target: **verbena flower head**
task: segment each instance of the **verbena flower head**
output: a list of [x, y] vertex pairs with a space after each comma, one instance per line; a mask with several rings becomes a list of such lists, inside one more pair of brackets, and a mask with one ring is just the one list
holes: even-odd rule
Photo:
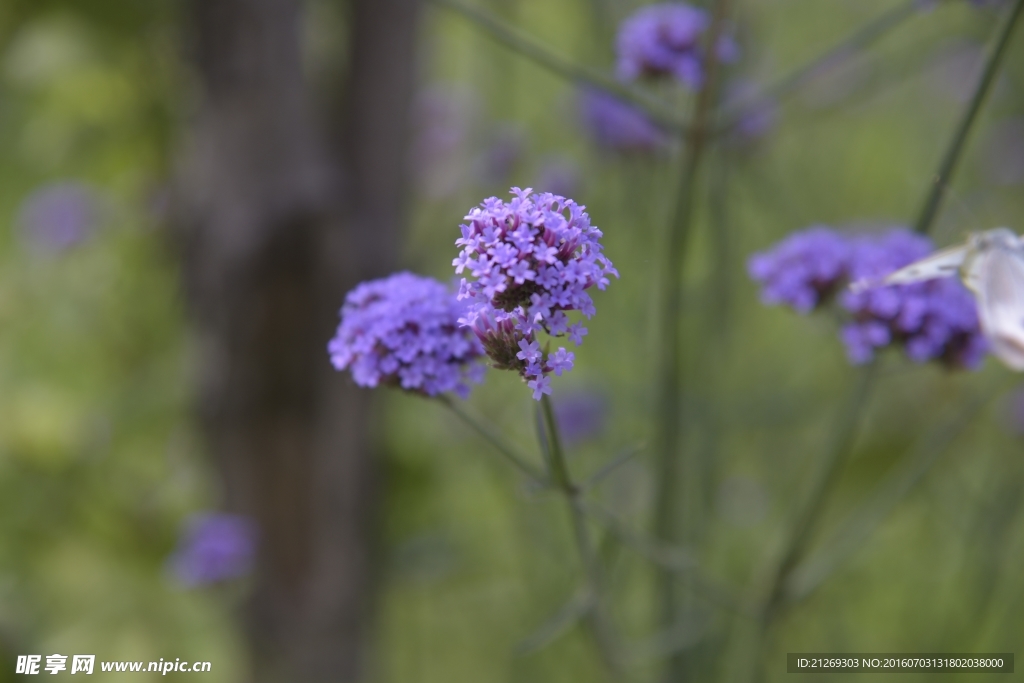
[[608, 400], [604, 394], [591, 390], [577, 390], [568, 393], [555, 400], [553, 407], [560, 429], [562, 438], [568, 446], [599, 435], [603, 431], [608, 414]]
[[724, 99], [724, 107], [739, 111], [739, 118], [731, 130], [730, 141], [736, 146], [749, 149], [768, 135], [776, 128], [779, 116], [779, 106], [777, 101], [764, 93], [764, 89], [751, 80], [736, 80], [727, 86]]
[[748, 271], [751, 277], [762, 285], [762, 301], [767, 304], [785, 304], [804, 314], [820, 305], [836, 292], [848, 275], [849, 259], [849, 241], [829, 228], [817, 226], [804, 231], [794, 233], [770, 250], [754, 255], [748, 262]]
[[582, 92], [580, 99], [581, 115], [584, 125], [596, 143], [604, 148], [620, 152], [647, 153], [659, 150], [667, 146], [669, 137], [639, 109], [604, 92], [588, 89]]
[[558, 157], [549, 157], [544, 162], [538, 172], [535, 185], [543, 191], [552, 193], [557, 195], [568, 196], [577, 194], [581, 187], [582, 181], [579, 167], [569, 159]]
[[462, 236], [455, 244], [463, 249], [453, 263], [457, 274], [468, 273], [473, 279], [462, 278], [458, 297], [469, 304], [462, 322], [473, 330], [496, 368], [516, 371], [526, 380], [537, 400], [551, 391], [549, 374], [560, 375], [572, 369], [575, 355], [561, 346], [553, 353], [542, 347], [536, 335], [542, 331], [553, 337], [567, 336], [578, 346], [587, 331], [581, 322], [571, 323], [568, 313], [577, 310], [589, 319], [596, 311], [587, 290], [595, 286], [602, 291], [618, 273], [602, 252], [601, 231], [592, 225], [583, 207], [562, 196], [512, 188], [513, 199], [507, 203], [493, 196], [470, 211], [461, 227]]
[[48, 252], [57, 252], [65, 250], [87, 239], [97, 229], [101, 216], [101, 199], [89, 185], [74, 181], [63, 181], [42, 186], [27, 197], [20, 208], [18, 222], [26, 237], [35, 247]]
[[[868, 362], [880, 348], [899, 345], [916, 362], [935, 360], [952, 367], [974, 368], [981, 362], [988, 347], [980, 330], [974, 298], [955, 278], [945, 278], [907, 285], [878, 287], [855, 291], [846, 290], [837, 298], [848, 319], [840, 334], [852, 363]], [[770, 251], [755, 255], [747, 264], [752, 278], [762, 284], [762, 300], [769, 304], [786, 304], [802, 314], [824, 304], [849, 283], [862, 280], [875, 281], [933, 251], [930, 240], [905, 229], [895, 229], [880, 235], [847, 236], [825, 227], [816, 227], [790, 236]]]
[[[637, 11], [622, 24], [617, 37], [618, 76], [626, 80], [633, 80], [643, 76], [671, 76], [684, 85], [694, 89], [699, 88], [703, 80], [702, 53], [702, 37], [710, 23], [708, 15], [704, 10], [679, 2], [667, 2], [648, 6]], [[717, 47], [719, 58], [726, 61], [734, 60], [738, 51], [731, 38], [723, 37]]]
[[434, 84], [428, 86], [418, 94], [413, 105], [413, 125], [410, 155], [410, 173], [420, 191], [431, 200], [449, 197], [463, 187], [470, 171], [468, 167], [470, 135], [477, 107], [472, 93], [449, 85]]
[[240, 577], [250, 572], [254, 563], [258, 534], [255, 522], [246, 516], [223, 513], [207, 513], [196, 516], [190, 520], [176, 550], [169, 560], [171, 570], [182, 583], [188, 586], [198, 586]]
[[511, 123], [505, 123], [496, 126], [489, 134], [489, 138], [476, 164], [476, 180], [485, 185], [504, 185], [522, 161], [527, 151], [527, 135], [521, 127]]
[[383, 384], [430, 396], [452, 391], [463, 397], [468, 396], [471, 382], [480, 382], [485, 368], [479, 361], [483, 355], [483, 349], [476, 337], [458, 322], [467, 309], [445, 285], [433, 279], [402, 272], [385, 278], [362, 283], [349, 293], [341, 310], [341, 323], [328, 348], [332, 363], [339, 370], [349, 369], [356, 384], [367, 388]]

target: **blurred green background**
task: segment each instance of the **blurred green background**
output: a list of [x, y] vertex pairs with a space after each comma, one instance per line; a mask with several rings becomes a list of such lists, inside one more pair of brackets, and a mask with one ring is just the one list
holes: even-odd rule
[[[190, 350], [175, 258], [167, 243], [168, 185], [196, 93], [183, 50], [176, 2], [9, 0], [0, 6], [0, 680], [14, 680], [14, 657], [28, 652], [95, 653], [100, 660], [179, 658], [213, 661], [209, 681], [244, 681], [248, 664], [234, 615], [247, 582], [197, 589], [182, 588], [165, 567], [188, 513], [218, 507], [218, 486], [190, 414]], [[832, 414], [854, 380], [832, 319], [761, 306], [744, 267], [747, 255], [815, 222], [851, 228], [910, 223], [923, 198], [1000, 16], [998, 10], [953, 0], [913, 18], [780, 102], [775, 125], [755, 139], [715, 147], [708, 164], [689, 269], [686, 403], [692, 416], [686, 446], [700, 457], [685, 490], [701, 524], [690, 542], [704, 572], [740, 599], [756, 595], [826, 441]], [[450, 10], [427, 6], [422, 17], [411, 202], [401, 266], [448, 281], [460, 219], [477, 201], [515, 185], [539, 188], [554, 166], [588, 210], [622, 278], [595, 298], [598, 310], [571, 376], [555, 381], [555, 398], [597, 394], [605, 407], [601, 428], [571, 444], [571, 467], [583, 477], [630, 448], [642, 450], [591, 493], [638, 531], [649, 528], [653, 483], [650, 444], [660, 255], [678, 176], [679, 149], [620, 155], [597, 147], [579, 122], [576, 87], [494, 41]], [[1021, 451], [1024, 413], [1008, 371], [992, 360], [973, 374], [913, 364], [895, 352], [886, 356], [853, 456], [826, 511], [819, 540], [845, 526], [885, 483], [928, 454], [938, 456], [815, 592], [784, 615], [767, 640], [768, 679], [782, 680], [786, 652], [1013, 652], [1024, 638], [1024, 462]], [[422, 399], [379, 391], [386, 416], [385, 500], [369, 680], [409, 683], [605, 680], [585, 631], [570, 624], [536, 652], [521, 647], [574, 593], [581, 578], [562, 500], [530, 489], [449, 412]], [[666, 655], [687, 652], [702, 680], [748, 680], [753, 627], [748, 617], [722, 608], [694, 588], [684, 629], [655, 633], [654, 567], [611, 536], [601, 535], [614, 608], [636, 680], [656, 680]], [[971, 230], [1024, 225], [1024, 146], [1024, 37], [1019, 36], [980, 119], [934, 234], [937, 245], [953, 243]], [[766, 84], [820, 54], [896, 3], [883, 1], [759, 0], [738, 3], [733, 18], [743, 57], [728, 69], [727, 81]], [[640, 4], [626, 0], [492, 0], [480, 4], [562, 56], [611, 72], [613, 27]], [[89, 189], [98, 208], [91, 232], [68, 248], [41, 247], [23, 226], [24, 204], [43, 187], [74, 181]], [[529, 452], [536, 452], [532, 401], [517, 379], [493, 371], [469, 403]], [[347, 16], [342, 2], [306, 2], [306, 68], [312, 82], [336, 60]]]

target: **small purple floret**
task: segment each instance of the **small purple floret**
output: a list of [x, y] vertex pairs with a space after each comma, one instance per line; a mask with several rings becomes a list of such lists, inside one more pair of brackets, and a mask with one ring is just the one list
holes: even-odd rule
[[223, 513], [208, 513], [194, 516], [189, 522], [176, 550], [169, 560], [170, 567], [179, 580], [184, 584], [191, 587], [209, 584], [243, 576], [251, 571], [254, 563], [258, 533], [255, 522], [246, 516]]
[[[710, 23], [709, 15], [704, 10], [679, 2], [667, 2], [643, 7], [623, 22], [617, 37], [618, 75], [625, 80], [633, 80], [645, 76], [670, 76], [689, 88], [698, 89], [703, 81], [703, 49], [701, 40]], [[731, 38], [722, 37], [717, 47], [718, 57], [724, 61], [735, 61], [738, 50]]]
[[402, 271], [387, 278], [362, 283], [349, 293], [341, 310], [342, 320], [328, 350], [334, 367], [339, 370], [349, 369], [356, 384], [367, 388], [383, 384], [430, 396], [453, 390], [464, 399], [470, 391], [470, 383], [480, 382], [485, 368], [479, 361], [483, 355], [483, 347], [471, 331], [461, 327], [459, 320], [466, 312], [466, 306], [441, 282]]
[[461, 322], [472, 329], [496, 368], [517, 371], [528, 383], [536, 400], [551, 392], [549, 374], [560, 375], [572, 369], [575, 355], [561, 347], [552, 354], [543, 349], [536, 336], [541, 331], [555, 338], [567, 335], [578, 344], [587, 330], [578, 322], [569, 326], [567, 312], [578, 311], [588, 318], [596, 312], [588, 291], [592, 286], [603, 290], [618, 273], [602, 252], [601, 231], [592, 225], [584, 207], [562, 196], [512, 188], [513, 199], [507, 203], [493, 196], [469, 212], [456, 245], [464, 248], [453, 263], [457, 271], [468, 272], [475, 280], [462, 279], [458, 297], [469, 305]]

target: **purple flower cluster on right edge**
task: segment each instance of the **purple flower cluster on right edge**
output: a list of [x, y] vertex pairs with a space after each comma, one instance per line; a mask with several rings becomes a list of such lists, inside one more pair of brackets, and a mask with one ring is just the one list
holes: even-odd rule
[[802, 314], [835, 301], [848, 317], [840, 333], [852, 363], [861, 364], [870, 361], [878, 350], [891, 346], [902, 347], [909, 358], [920, 363], [935, 360], [947, 366], [972, 369], [980, 365], [988, 348], [980, 329], [974, 298], [956, 278], [946, 278], [905, 285], [875, 287], [857, 291], [846, 289], [849, 282], [875, 281], [933, 251], [930, 239], [902, 228], [875, 235], [845, 235], [829, 228], [819, 226], [791, 235], [772, 249], [753, 256], [748, 263], [748, 272], [762, 287], [762, 299], [765, 303], [788, 305]]

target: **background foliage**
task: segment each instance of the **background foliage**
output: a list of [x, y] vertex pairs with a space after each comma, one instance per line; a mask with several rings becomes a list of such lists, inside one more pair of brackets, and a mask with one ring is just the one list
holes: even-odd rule
[[[244, 584], [185, 591], [164, 568], [187, 514], [218, 505], [218, 490], [189, 419], [189, 354], [173, 258], [166, 244], [167, 181], [193, 94], [174, 3], [25, 1], [0, 7], [0, 485], [0, 679], [13, 676], [13, 657], [24, 652], [95, 652], [99, 659], [188, 658], [215, 662], [210, 680], [237, 681], [245, 667], [231, 615]], [[763, 307], [745, 273], [745, 258], [795, 230], [817, 223], [861, 229], [912, 222], [973, 81], [999, 11], [952, 0], [914, 17], [779, 102], [776, 124], [763, 137], [716, 146], [706, 172], [688, 273], [685, 401], [691, 426], [685, 447], [699, 456], [679, 489], [699, 523], [687, 540], [704, 572], [740, 601], [756, 596], [828, 437], [832, 416], [854, 379], [831, 319]], [[1017, 568], [1024, 557], [1022, 420], [1008, 371], [990, 360], [979, 373], [953, 373], [886, 356], [852, 456], [820, 527], [819, 542], [838, 529], [857, 529], [879, 486], [921, 461], [921, 481], [880, 510], [880, 524], [846, 555], [824, 543], [822, 558], [839, 557], [834, 574], [771, 629], [765, 655], [770, 679], [781, 678], [786, 651], [1011, 652], [1024, 636], [1024, 583]], [[447, 281], [459, 222], [470, 206], [513, 185], [538, 187], [555, 164], [589, 212], [623, 278], [595, 299], [599, 308], [571, 378], [555, 382], [555, 397], [597, 393], [608, 409], [600, 429], [570, 446], [571, 467], [583, 476], [630, 448], [641, 452], [591, 492], [635, 530], [649, 527], [653, 480], [650, 443], [660, 251], [678, 176], [678, 147], [649, 155], [618, 155], [596, 147], [579, 123], [576, 86], [497, 44], [459, 15], [431, 6], [424, 14], [413, 199], [402, 265]], [[372, 678], [383, 681], [601, 680], [603, 673], [584, 632], [570, 624], [537, 650], [524, 643], [576, 590], [579, 573], [561, 500], [526, 486], [441, 405], [382, 391], [387, 407], [387, 495]], [[750, 618], [717, 604], [691, 582], [684, 623], [667, 634], [652, 631], [656, 600], [652, 565], [608, 534], [601, 536], [614, 606], [638, 680], [653, 680], [668, 654], [683, 651], [702, 680], [740, 680], [750, 674], [754, 631]], [[1021, 230], [1023, 134], [1024, 41], [1017, 40], [983, 113], [935, 232], [938, 245], [998, 224]], [[729, 67], [727, 82], [766, 83], [819, 55], [895, 3], [879, 1], [764, 0], [739, 4], [735, 22], [743, 59]], [[614, 26], [639, 4], [624, 0], [491, 0], [484, 6], [561, 56], [610, 72]], [[19, 222], [19, 208], [36, 187], [70, 178], [90, 184], [103, 205], [93, 234], [66, 251], [38, 248]], [[514, 377], [493, 373], [470, 401], [528, 452], [536, 452], [531, 400]], [[343, 7], [319, 0], [309, 4], [307, 69], [313, 82], [336, 66], [347, 17]]]

